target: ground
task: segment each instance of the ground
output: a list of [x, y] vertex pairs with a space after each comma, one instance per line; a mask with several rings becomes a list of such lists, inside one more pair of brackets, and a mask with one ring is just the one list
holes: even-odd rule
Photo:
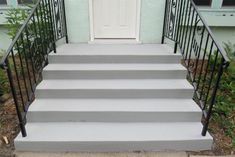
[[0, 157], [12, 157], [13, 155], [14, 147], [14, 143], [13, 141], [19, 131], [18, 120], [15, 109], [14, 105], [13, 100], [10, 96], [11, 95], [4, 95], [5, 98], [1, 98], [0, 101], [0, 118], [1, 116], [0, 123]]

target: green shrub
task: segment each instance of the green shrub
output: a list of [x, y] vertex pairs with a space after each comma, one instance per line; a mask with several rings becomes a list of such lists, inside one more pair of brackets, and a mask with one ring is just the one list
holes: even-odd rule
[[235, 120], [234, 122], [235, 116], [235, 44], [230, 43], [226, 43], [224, 44], [224, 48], [229, 58], [231, 59], [230, 64], [225, 70], [220, 83], [220, 88], [217, 94], [215, 107], [214, 108], [213, 120], [217, 123], [218, 123], [221, 128], [224, 131], [225, 135], [230, 137], [231, 139], [231, 145], [234, 149], [235, 147]]

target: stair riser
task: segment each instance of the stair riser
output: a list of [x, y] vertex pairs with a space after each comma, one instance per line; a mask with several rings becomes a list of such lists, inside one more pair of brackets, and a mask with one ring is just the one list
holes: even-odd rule
[[117, 71], [66, 71], [60, 70], [62, 71], [44, 71], [43, 74], [43, 78], [46, 79], [185, 79], [186, 75], [186, 70], [184, 71], [185, 70], [159, 71], [152, 71], [154, 70], [148, 71], [147, 70], [141, 71], [137, 71], [133, 70], [129, 71], [121, 71], [123, 70]]
[[96, 56], [96, 55], [87, 56], [77, 55], [70, 55], [68, 56], [49, 56], [49, 63], [66, 63], [70, 64], [75, 63], [157, 63], [167, 63], [171, 64], [178, 63], [180, 62], [181, 56], [177, 55], [178, 56], [171, 55], [173, 56], [151, 56], [145, 55], [147, 56], [141, 55], [143, 56], [127, 55], [105, 55], [99, 56], [101, 55]]
[[144, 90], [140, 89], [90, 89], [76, 89], [72, 90], [68, 89], [62, 89], [64, 90], [58, 89], [53, 90], [47, 89], [38, 89], [36, 92], [36, 97], [39, 98], [192, 98], [193, 94], [193, 89], [149, 89]]
[[126, 142], [121, 141], [117, 141], [113, 142], [114, 141], [106, 142], [108, 141], [100, 142], [93, 141], [89, 142], [67, 141], [44, 141], [30, 142], [32, 141], [25, 142], [21, 142], [15, 141], [15, 146], [17, 151], [36, 151], [59, 152], [70, 152], [68, 151], [75, 152], [119, 152], [142, 151], [165, 151], [169, 150], [178, 151], [192, 151], [211, 150], [210, 146], [212, 145], [212, 140], [180, 140], [174, 141], [168, 140], [170, 141], [124, 141]]
[[113, 111], [105, 112], [63, 112], [52, 112], [54, 111], [46, 112], [38, 112], [34, 111], [36, 112], [28, 112], [27, 119], [28, 122], [196, 122], [200, 121], [201, 117], [201, 113], [199, 112], [111, 112]]

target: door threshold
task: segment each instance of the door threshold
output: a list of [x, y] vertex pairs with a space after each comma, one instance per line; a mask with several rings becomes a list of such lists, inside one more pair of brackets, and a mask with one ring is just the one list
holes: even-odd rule
[[135, 39], [95, 39], [92, 41], [88, 41], [89, 44], [140, 44], [143, 42], [138, 41]]

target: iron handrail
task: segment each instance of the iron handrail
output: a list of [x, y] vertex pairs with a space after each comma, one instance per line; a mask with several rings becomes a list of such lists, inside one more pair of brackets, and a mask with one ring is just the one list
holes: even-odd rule
[[17, 41], [20, 37], [20, 36], [26, 27], [26, 26], [29, 22], [31, 18], [35, 12], [35, 11], [39, 4], [41, 0], [38, 0], [34, 7], [32, 8], [30, 13], [22, 25], [19, 29], [14, 38], [9, 46], [7, 50], [3, 55], [0, 61], [0, 67], [1, 67], [5, 66], [5, 62], [7, 58], [10, 54], [12, 49], [16, 43]]
[[203, 114], [202, 118], [203, 124], [202, 135], [205, 136], [208, 129], [209, 122], [212, 114], [213, 108], [216, 102], [216, 97], [217, 93], [223, 73], [224, 69], [229, 65], [230, 61], [228, 57], [221, 47], [211, 30], [206, 21], [203, 17], [195, 4], [193, 0], [166, 0], [164, 21], [163, 28], [162, 42], [163, 44], [166, 37], [175, 43], [174, 52], [176, 54], [178, 47], [183, 57], [183, 63], [188, 71], [188, 79], [192, 84], [194, 88], [194, 100], [198, 103], [202, 110]]
[[65, 38], [68, 44], [67, 28], [66, 24], [65, 5], [64, 0], [38, 0], [35, 5], [31, 10], [28, 16], [19, 29], [6, 52], [0, 62], [0, 67], [4, 69], [8, 77], [10, 87], [19, 121], [19, 124], [21, 131], [23, 137], [27, 136], [26, 130], [25, 128], [27, 111], [29, 106], [33, 101], [35, 97], [35, 90], [37, 85], [42, 79], [42, 72], [43, 68], [47, 65], [48, 61], [48, 57], [49, 53], [53, 51], [56, 52], [56, 41]]
[[206, 28], [208, 32], [213, 40], [216, 46], [219, 50], [219, 51], [227, 63], [228, 65], [230, 61], [230, 60], [227, 55], [223, 50], [220, 45], [220, 43], [219, 45], [216, 37], [215, 37], [211, 30], [206, 21], [199, 10], [198, 9], [198, 8], [194, 2], [193, 0], [190, 0], [192, 5], [193, 5], [194, 8], [201, 20], [203, 24]]

